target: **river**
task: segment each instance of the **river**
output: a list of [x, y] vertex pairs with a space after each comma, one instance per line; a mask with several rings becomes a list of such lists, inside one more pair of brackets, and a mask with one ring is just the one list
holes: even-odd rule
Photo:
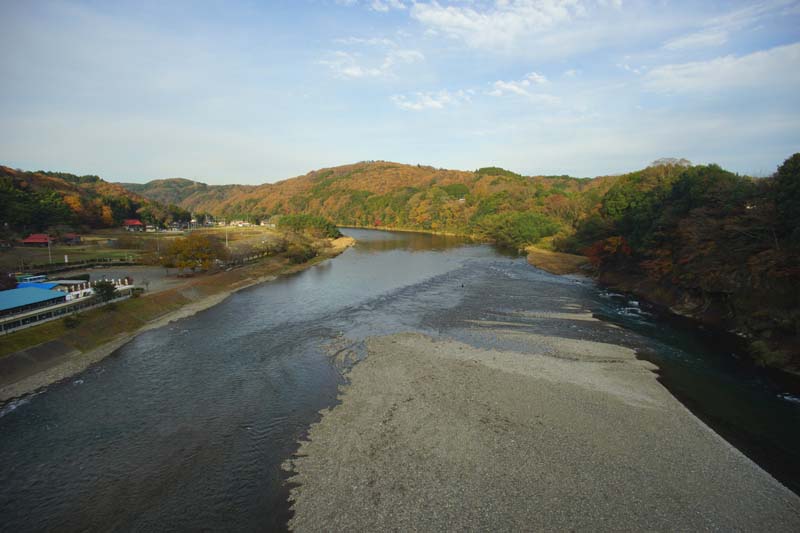
[[[797, 493], [800, 482], [800, 399], [692, 330], [651, 315], [636, 301], [598, 289], [590, 281], [550, 275], [529, 266], [524, 259], [503, 255], [489, 246], [471, 244], [458, 238], [365, 230], [344, 230], [359, 243], [340, 256], [305, 271], [236, 293], [218, 306], [160, 329], [148, 331], [83, 373], [0, 407], [0, 528], [5, 531], [78, 530], [272, 530], [284, 528], [289, 516], [285, 475], [280, 468], [322, 410], [335, 405], [338, 387], [345, 382], [347, 362], [364, 356], [363, 341], [368, 336], [408, 331], [447, 337], [478, 345], [501, 345], [509, 340], [488, 341], [474, 321], [502, 321], [531, 332], [601, 341], [632, 347], [662, 368], [662, 381], [691, 409]], [[611, 329], [601, 322], [559, 320], [555, 313], [566, 305], [621, 327]], [[554, 319], [538, 319], [550, 312]]]

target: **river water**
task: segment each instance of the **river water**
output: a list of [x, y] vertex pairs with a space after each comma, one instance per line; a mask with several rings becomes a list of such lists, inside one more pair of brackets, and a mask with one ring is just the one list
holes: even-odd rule
[[[78, 530], [195, 530], [266, 531], [284, 528], [289, 516], [285, 476], [280, 467], [321, 411], [335, 405], [338, 386], [345, 382], [341, 354], [355, 360], [364, 355], [363, 342], [367, 336], [409, 331], [449, 337], [477, 345], [502, 347], [507, 340], [491, 339], [475, 321], [501, 321], [525, 331], [627, 345], [661, 367], [663, 382], [698, 415], [797, 492], [800, 482], [800, 399], [708, 341], [707, 337], [649, 315], [636, 301], [598, 289], [589, 281], [555, 276], [533, 269], [521, 258], [505, 256], [490, 247], [443, 236], [347, 229], [359, 244], [338, 257], [300, 273], [239, 292], [220, 305], [160, 329], [144, 333], [106, 359], [77, 376], [0, 407], [0, 529], [7, 531]], [[566, 310], [587, 310], [602, 320], [622, 327], [612, 329], [602, 322], [529, 318]]]

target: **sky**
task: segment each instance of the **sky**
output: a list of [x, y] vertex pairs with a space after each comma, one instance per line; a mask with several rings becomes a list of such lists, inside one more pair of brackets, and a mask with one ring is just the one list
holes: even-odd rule
[[585, 177], [633, 171], [661, 157], [684, 157], [696, 163], [716, 163], [739, 174], [768, 175], [800, 147], [800, 0], [727, 1], [635, 0], [432, 0], [138, 1], [0, 0], [0, 117], [0, 164], [28, 170], [52, 170], [99, 175], [111, 181], [143, 181], [180, 176], [213, 184], [273, 182], [320, 168], [370, 159], [466, 170], [498, 165], [526, 175], [563, 174]]

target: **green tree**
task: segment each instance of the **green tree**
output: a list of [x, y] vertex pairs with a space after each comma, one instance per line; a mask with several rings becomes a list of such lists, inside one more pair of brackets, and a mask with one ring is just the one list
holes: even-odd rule
[[116, 290], [114, 282], [104, 280], [96, 283], [93, 287], [95, 295], [101, 302], [106, 302], [111, 300], [115, 298], [116, 294]]
[[553, 235], [560, 229], [559, 223], [542, 214], [531, 212], [511, 212], [484, 216], [478, 223], [478, 229], [485, 236], [500, 246], [513, 249], [520, 249], [529, 244], [534, 244], [542, 238]]
[[282, 216], [278, 222], [278, 228], [293, 231], [300, 233], [308, 233], [316, 237], [339, 238], [341, 234], [336, 226], [331, 222], [323, 217], [305, 214], [291, 214]]
[[781, 228], [785, 234], [792, 234], [795, 241], [800, 241], [800, 153], [795, 153], [780, 166], [775, 176], [776, 186], [775, 199]]
[[193, 233], [185, 237], [174, 239], [170, 244], [162, 259], [162, 265], [167, 266], [173, 266], [182, 270], [189, 269], [193, 272], [197, 270], [208, 270], [216, 260], [223, 260], [227, 258], [227, 252], [223, 244], [216, 239], [209, 236], [197, 233]]

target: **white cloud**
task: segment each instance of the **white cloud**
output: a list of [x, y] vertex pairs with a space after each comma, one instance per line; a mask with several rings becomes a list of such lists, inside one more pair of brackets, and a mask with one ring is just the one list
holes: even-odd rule
[[402, 0], [372, 0], [370, 4], [370, 9], [374, 11], [383, 12], [387, 12], [391, 10], [402, 10], [406, 9], [406, 6]]
[[679, 37], [668, 41], [664, 44], [663, 48], [673, 51], [703, 47], [720, 46], [724, 44], [728, 41], [728, 32], [724, 30], [716, 28], [704, 30]]
[[550, 29], [557, 25], [568, 22], [576, 18], [585, 17], [593, 6], [620, 8], [621, 1], [593, 0], [497, 0], [493, 5], [473, 4], [467, 6], [443, 5], [437, 1], [429, 2], [415, 2], [411, 10], [411, 16], [426, 26], [431, 31], [462, 40], [471, 46], [479, 48], [510, 48], [521, 38]]
[[644, 78], [644, 87], [652, 91], [669, 93], [715, 91], [743, 87], [758, 88], [777, 87], [787, 89], [800, 88], [800, 42], [738, 57], [730, 55], [705, 61], [666, 65], [652, 69]]
[[765, 18], [786, 15], [790, 14], [792, 10], [798, 8], [796, 0], [767, 0], [738, 9], [721, 16], [710, 19], [703, 24], [703, 29], [665, 41], [663, 49], [674, 51], [707, 47], [721, 46], [729, 41], [731, 34], [759, 23]]
[[358, 78], [379, 77], [384, 75], [380, 68], [368, 67], [361, 65], [356, 55], [342, 51], [336, 51], [331, 54], [329, 58], [319, 61], [319, 63], [329, 68], [336, 77], [354, 79]]
[[395, 47], [396, 43], [392, 40], [387, 38], [370, 38], [348, 37], [346, 38], [339, 38], [332, 41], [338, 44], [351, 45], [376, 46]]
[[422, 53], [416, 50], [398, 49], [391, 49], [378, 61], [365, 60], [360, 54], [347, 52], [341, 50], [332, 52], [327, 59], [322, 59], [319, 63], [328, 67], [336, 77], [349, 79], [390, 77], [394, 75], [394, 69], [397, 65], [414, 63], [424, 61], [425, 57]]
[[639, 75], [643, 73], [646, 69], [646, 67], [634, 67], [626, 63], [618, 63], [616, 66], [628, 72]]
[[412, 111], [433, 110], [442, 109], [448, 106], [459, 105], [470, 102], [473, 91], [469, 90], [461, 90], [453, 92], [444, 90], [433, 92], [416, 92], [410, 97], [403, 95], [394, 95], [390, 98], [399, 108]]
[[543, 104], [555, 104], [559, 102], [559, 98], [549, 94], [534, 92], [533, 89], [537, 86], [541, 86], [548, 83], [547, 77], [532, 71], [521, 80], [515, 81], [504, 81], [500, 80], [496, 81], [492, 84], [492, 88], [487, 94], [498, 97], [510, 94], [524, 97], [535, 102]]

